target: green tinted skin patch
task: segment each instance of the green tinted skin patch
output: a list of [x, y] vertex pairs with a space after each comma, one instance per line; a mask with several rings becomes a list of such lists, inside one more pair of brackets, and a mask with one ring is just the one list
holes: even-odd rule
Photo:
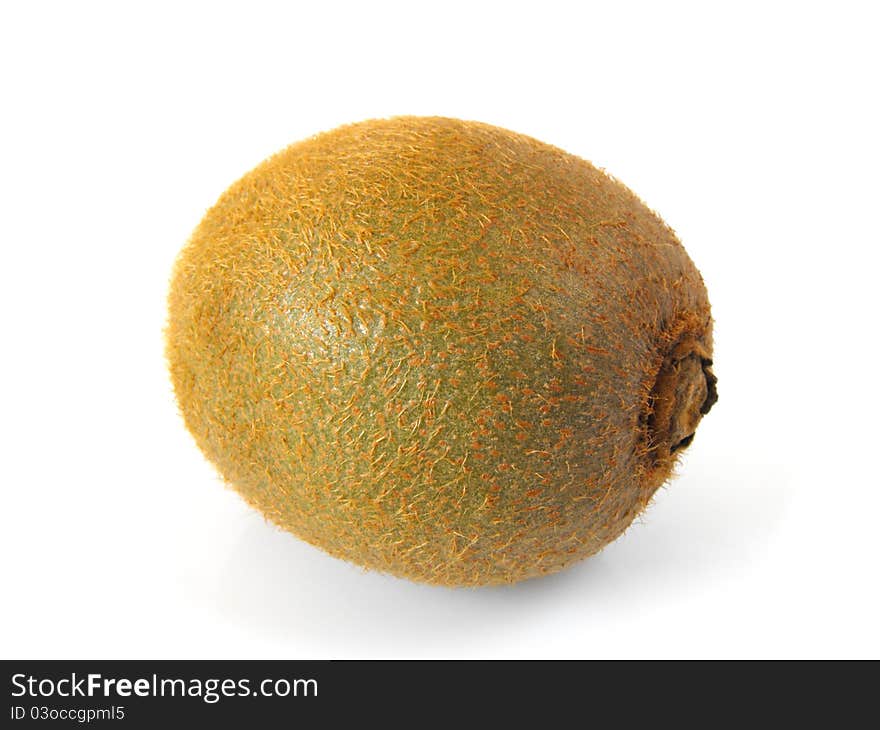
[[672, 231], [625, 187], [584, 160], [530, 138], [483, 124], [443, 118], [402, 117], [350, 125], [297, 143], [264, 162], [230, 188], [202, 220], [175, 264], [170, 291], [166, 358], [186, 426], [226, 481], [273, 522], [337, 557], [418, 581], [448, 585], [504, 584], [550, 573], [596, 552], [622, 533], [665, 480], [715, 398], [710, 307], [702, 278]]

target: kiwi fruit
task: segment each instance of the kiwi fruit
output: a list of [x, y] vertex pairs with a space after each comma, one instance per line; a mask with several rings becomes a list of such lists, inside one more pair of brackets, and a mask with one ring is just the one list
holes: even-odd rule
[[175, 264], [170, 289], [165, 351], [174, 388], [187, 428], [226, 482], [272, 522], [337, 557], [417, 581], [447, 585], [503, 584], [548, 574], [593, 554], [621, 534], [650, 501], [716, 399], [710, 306], [701, 276], [672, 230], [624, 186], [588, 162], [537, 140], [485, 124], [445, 118], [399, 117], [348, 125], [294, 144], [262, 163], [226, 191], [197, 227]]

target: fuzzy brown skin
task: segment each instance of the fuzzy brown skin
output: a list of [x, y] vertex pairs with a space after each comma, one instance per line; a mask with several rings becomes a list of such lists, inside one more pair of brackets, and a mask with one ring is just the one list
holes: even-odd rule
[[176, 263], [169, 299], [167, 354], [174, 386], [187, 427], [227, 482], [273, 522], [340, 558], [418, 581], [452, 586], [512, 582], [553, 572], [598, 551], [621, 534], [671, 472], [673, 461], [714, 399], [710, 308], [702, 278], [672, 231], [628, 190], [586, 161], [524, 136], [482, 124], [442, 118], [406, 117], [349, 125], [290, 146], [235, 183], [206, 215]]

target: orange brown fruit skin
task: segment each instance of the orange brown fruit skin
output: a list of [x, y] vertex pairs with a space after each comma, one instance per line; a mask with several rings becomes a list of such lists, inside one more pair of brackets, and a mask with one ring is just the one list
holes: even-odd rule
[[712, 348], [710, 306], [702, 279], [675, 234], [630, 191], [584, 160], [524, 136], [486, 125], [443, 118], [400, 117], [351, 125], [299, 142], [267, 160], [228, 189], [199, 225], [175, 265], [170, 288], [166, 354], [176, 395], [187, 427], [224, 479], [269, 520], [337, 557], [417, 581], [447, 585], [503, 584], [551, 573], [600, 550], [624, 531], [671, 472], [676, 455], [651, 428], [658, 376], [676, 345], [689, 342], [709, 362]]

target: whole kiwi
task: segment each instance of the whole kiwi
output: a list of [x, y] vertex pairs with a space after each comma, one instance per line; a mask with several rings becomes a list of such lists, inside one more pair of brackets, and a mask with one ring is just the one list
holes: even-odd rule
[[710, 305], [702, 278], [672, 230], [624, 186], [584, 160], [525, 136], [481, 123], [444, 118], [399, 117], [353, 124], [301, 141], [268, 159], [228, 189], [206, 215], [177, 259], [170, 289], [166, 355], [183, 418], [197, 443], [228, 483], [271, 521], [337, 557], [418, 581], [452, 586], [512, 582], [553, 572], [596, 552], [623, 532], [671, 473], [676, 457], [690, 442], [700, 419], [715, 402]]

